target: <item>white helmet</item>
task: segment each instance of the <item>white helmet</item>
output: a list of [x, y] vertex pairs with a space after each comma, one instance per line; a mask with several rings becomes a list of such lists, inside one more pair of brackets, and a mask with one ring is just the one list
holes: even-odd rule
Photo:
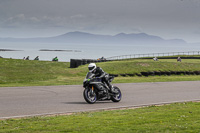
[[94, 63], [90, 63], [88, 66], [89, 72], [93, 72], [96, 68], [96, 64]]

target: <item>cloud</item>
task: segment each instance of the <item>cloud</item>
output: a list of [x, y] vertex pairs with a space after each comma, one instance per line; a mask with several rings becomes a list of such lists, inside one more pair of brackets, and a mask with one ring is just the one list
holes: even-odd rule
[[[16, 32], [24, 30], [24, 35], [31, 32], [37, 33], [37, 37], [43, 30], [50, 30], [54, 32], [62, 32], [75, 31], [79, 30], [84, 31], [95, 33], [100, 33], [105, 34], [125, 32], [146, 32], [150, 34], [161, 35], [168, 37], [176, 35], [181, 36], [186, 33], [190, 34], [199, 26], [200, 18], [200, 7], [199, 0], [130, 0], [83, 0], [61, 0], [0, 0], [0, 29], [11, 30], [11, 28], [14, 28]], [[51, 34], [49, 32], [45, 34]], [[198, 33], [198, 30], [195, 32]]]
[[195, 34], [199, 35], [200, 33], [200, 28], [197, 29], [192, 33]]
[[15, 27], [19, 27], [20, 26], [23, 21], [24, 23], [25, 18], [24, 14], [18, 14], [18, 15], [11, 17], [10, 17], [6, 19], [1, 23], [1, 27], [6, 28], [13, 27], [11, 28]]
[[60, 26], [64, 24], [66, 20], [65, 18], [59, 17], [47, 17], [49, 16], [37, 17], [33, 16], [31, 17], [27, 17], [23, 14], [18, 14], [12, 17], [10, 17], [6, 19], [0, 23], [0, 27], [5, 28], [10, 28], [8, 27], [17, 28], [22, 28], [27, 27], [32, 28], [30, 27], [34, 28], [38, 27], [42, 28], [43, 26], [43, 28], [52, 27], [60, 25]]
[[71, 19], [80, 19], [85, 18], [85, 16], [81, 14], [77, 14], [77, 15], [70, 16]]
[[11, 2], [15, 1], [13, 0], [0, 0], [0, 2], [1, 4]]
[[81, 27], [88, 27], [88, 25], [98, 25], [101, 23], [105, 24], [106, 22], [104, 18], [99, 18], [99, 16], [94, 14], [89, 15], [77, 14], [69, 16], [52, 16], [48, 15], [40, 16], [28, 16], [23, 13], [13, 16], [9, 17], [1, 21], [0, 22], [0, 27], [3, 28], [10, 28], [8, 27], [17, 28], [22, 28], [26, 27], [31, 28], [42, 28], [61, 27], [65, 27], [72, 28], [79, 27], [78, 30]]

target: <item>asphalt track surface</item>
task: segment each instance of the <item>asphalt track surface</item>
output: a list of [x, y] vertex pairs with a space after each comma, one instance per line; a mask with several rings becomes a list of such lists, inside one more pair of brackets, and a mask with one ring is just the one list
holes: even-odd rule
[[200, 81], [187, 81], [185, 82], [167, 82], [145, 83], [134, 83], [114, 84], [121, 89], [122, 93], [122, 99], [119, 103], [115, 103], [111, 101], [100, 101], [96, 103], [91, 105], [86, 103], [83, 97], [83, 92], [84, 88], [80, 85], [54, 86], [48, 86], [26, 87], [0, 87], [0, 119], [21, 117], [42, 115], [61, 114], [77, 112], [88, 111], [92, 111], [108, 109], [113, 109], [131, 107], [136, 107], [152, 105], [172, 103], [176, 102], [195, 101], [200, 101]]

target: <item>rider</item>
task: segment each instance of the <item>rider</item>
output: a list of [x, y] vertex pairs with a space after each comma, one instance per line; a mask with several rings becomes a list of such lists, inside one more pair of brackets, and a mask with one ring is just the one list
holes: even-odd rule
[[98, 67], [97, 67], [95, 63], [90, 63], [88, 66], [89, 71], [93, 73], [94, 75], [95, 73], [95, 77], [97, 77], [102, 78], [102, 79], [107, 85], [110, 89], [112, 93], [116, 93], [118, 92], [115, 92], [114, 87], [110, 84], [109, 79], [109, 74], [108, 74], [105, 72], [104, 72], [102, 68]]
[[53, 61], [58, 61], [57, 55], [56, 57], [51, 60]]

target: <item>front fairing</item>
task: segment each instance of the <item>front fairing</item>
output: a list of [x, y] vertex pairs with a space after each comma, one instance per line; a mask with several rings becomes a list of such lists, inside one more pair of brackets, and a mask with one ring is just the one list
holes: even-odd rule
[[83, 81], [83, 86], [86, 86], [88, 84], [94, 84], [98, 82], [99, 82], [103, 81], [100, 79], [102, 78], [94, 77], [96, 75], [90, 72], [89, 71], [86, 75], [85, 79]]
[[86, 79], [92, 79], [90, 78], [94, 77], [95, 74], [91, 73], [93, 72], [88, 72], [86, 75]]
[[90, 72], [89, 71], [86, 75], [85, 79], [83, 81], [83, 85], [86, 86], [86, 84], [90, 82], [90, 81], [94, 76], [94, 74]]
[[89, 71], [86, 75], [85, 80], [84, 78], [84, 82], [89, 80], [93, 78], [91, 77], [94, 77], [94, 74], [90, 72]]

